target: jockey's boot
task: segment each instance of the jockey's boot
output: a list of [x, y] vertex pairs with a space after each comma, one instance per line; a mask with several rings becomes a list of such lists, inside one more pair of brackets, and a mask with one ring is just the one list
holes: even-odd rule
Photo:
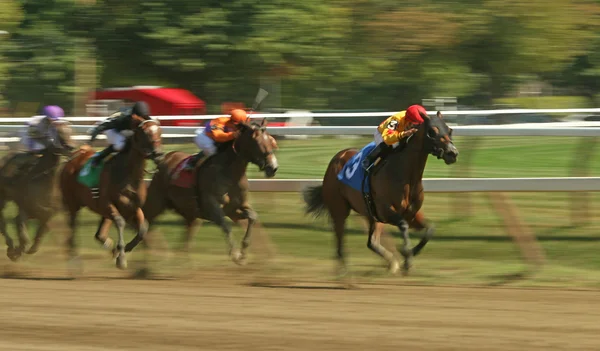
[[111, 144], [110, 146], [106, 148], [99, 153], [94, 156], [91, 162], [91, 166], [94, 167], [98, 166], [102, 160], [115, 151], [113, 146]]
[[381, 157], [385, 156], [386, 152], [390, 147], [391, 146], [389, 146], [383, 142], [381, 142], [381, 143], [377, 145], [375, 149], [374, 149], [366, 156], [364, 161], [363, 162], [363, 167], [366, 171], [370, 171], [373, 167], [376, 160], [380, 157]]

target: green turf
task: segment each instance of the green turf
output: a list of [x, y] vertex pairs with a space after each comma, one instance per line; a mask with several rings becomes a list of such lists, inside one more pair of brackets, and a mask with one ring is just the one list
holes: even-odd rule
[[[507, 237], [502, 221], [491, 208], [486, 194], [472, 195], [474, 214], [466, 217], [455, 196], [446, 194], [426, 194], [424, 209], [427, 216], [436, 223], [437, 231], [435, 238], [415, 261], [414, 272], [411, 277], [387, 277], [384, 273], [383, 262], [366, 248], [366, 236], [359, 218], [352, 216], [348, 225], [348, 251], [351, 268], [356, 277], [364, 281], [370, 280], [435, 284], [487, 284], [496, 283], [523, 271], [525, 267], [514, 244]], [[599, 225], [592, 221], [589, 225], [571, 226], [569, 194], [522, 193], [512, 194], [511, 199], [518, 207], [524, 221], [536, 234], [546, 253], [548, 261], [543, 270], [526, 279], [510, 282], [517, 285], [536, 285], [600, 287]], [[319, 279], [331, 276], [333, 270], [334, 240], [326, 219], [314, 220], [304, 216], [301, 196], [295, 193], [269, 194], [252, 193], [251, 202], [259, 214], [263, 229], [259, 233], [267, 233], [276, 250], [277, 275]], [[530, 177], [570, 176], [570, 161], [575, 157], [575, 149], [582, 138], [482, 138], [473, 156], [471, 177]], [[276, 178], [321, 178], [330, 159], [336, 152], [345, 147], [360, 147], [370, 140], [366, 138], [350, 139], [317, 138], [308, 140], [280, 140], [277, 155], [281, 166]], [[195, 240], [193, 260], [202, 266], [229, 266], [223, 236], [215, 226], [207, 224], [200, 228]], [[93, 240], [97, 218], [84, 211], [78, 237], [86, 259], [91, 261], [98, 267], [112, 269], [112, 262]], [[156, 237], [165, 241], [169, 250], [178, 246], [183, 229], [179, 218], [172, 213], [161, 217]], [[35, 265], [59, 252], [55, 247], [63, 242], [64, 227], [54, 227], [38, 257], [27, 257], [27, 264]], [[459, 157], [457, 165], [447, 166], [441, 161], [431, 158], [426, 169], [426, 177], [444, 177], [463, 176]], [[468, 156], [473, 138], [456, 138], [456, 145], [461, 151], [461, 157]], [[590, 175], [600, 174], [600, 155], [594, 155], [590, 160]], [[598, 218], [600, 208], [597, 195], [593, 195], [591, 218]], [[181, 146], [169, 145], [167, 149], [178, 149], [191, 152], [195, 149], [190, 145]], [[258, 240], [255, 244], [255, 259], [264, 245]], [[250, 167], [252, 179], [261, 177], [254, 167]], [[235, 233], [239, 240], [242, 231], [237, 227]], [[134, 261], [142, 255], [138, 252], [131, 256]], [[401, 243], [400, 238], [395, 238], [396, 245]], [[391, 226], [387, 232], [396, 233]], [[11, 208], [9, 216], [15, 215]], [[114, 230], [111, 237], [116, 238]]]

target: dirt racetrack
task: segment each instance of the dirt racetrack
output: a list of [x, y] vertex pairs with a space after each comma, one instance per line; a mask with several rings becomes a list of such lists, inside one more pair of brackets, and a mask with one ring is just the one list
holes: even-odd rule
[[207, 279], [147, 281], [120, 279], [48, 280], [2, 279], [0, 285], [2, 300], [0, 319], [0, 350], [7, 350], [235, 350], [524, 350], [600, 350], [600, 294], [595, 291], [534, 290], [499, 288], [467, 288], [366, 285], [354, 290], [250, 286], [224, 276]]

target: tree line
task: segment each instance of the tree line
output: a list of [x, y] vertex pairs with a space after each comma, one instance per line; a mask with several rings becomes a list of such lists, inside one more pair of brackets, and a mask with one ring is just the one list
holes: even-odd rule
[[251, 101], [259, 85], [280, 89], [280, 105], [292, 108], [315, 109], [400, 109], [423, 98], [439, 96], [457, 96], [462, 103], [489, 104], [496, 98], [510, 96], [523, 84], [532, 81], [544, 83], [566, 94], [584, 96], [594, 105], [600, 91], [600, 1], [574, 0], [320, 0], [276, 0], [266, 1], [244, 0], [1, 0], [0, 6], [0, 55], [0, 102], [10, 108], [24, 102], [57, 103], [71, 110], [79, 94], [90, 88], [79, 84], [92, 74], [81, 70], [81, 61], [94, 64], [92, 86], [164, 85], [189, 89], [207, 102], [213, 111], [224, 101]]

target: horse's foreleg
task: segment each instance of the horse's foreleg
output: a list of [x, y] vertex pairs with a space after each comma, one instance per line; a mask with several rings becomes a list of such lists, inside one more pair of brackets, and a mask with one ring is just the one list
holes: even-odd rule
[[78, 259], [76, 243], [76, 234], [77, 220], [79, 208], [73, 208], [69, 210], [69, 216], [68, 220], [69, 232], [67, 242], [67, 252], [69, 259], [69, 265], [71, 266], [71, 270], [76, 272], [76, 274], [80, 274], [82, 272], [82, 268], [81, 261]]
[[396, 212], [390, 212], [387, 217], [388, 221], [392, 224], [397, 226], [402, 236], [403, 240], [403, 245], [399, 251], [404, 258], [403, 270], [405, 274], [409, 269], [412, 263], [412, 257], [414, 256], [409, 235], [409, 225], [402, 215]]
[[39, 220], [39, 225], [35, 235], [33, 244], [26, 253], [29, 254], [34, 254], [39, 250], [39, 246], [43, 237], [49, 230], [50, 215], [48, 217], [40, 219]]
[[418, 230], [425, 229], [425, 233], [420, 241], [412, 250], [412, 255], [417, 256], [428, 242], [434, 235], [435, 229], [434, 225], [425, 219], [421, 211], [419, 211], [409, 225], [414, 228]]
[[389, 271], [393, 274], [397, 272], [399, 268], [399, 264], [393, 253], [386, 249], [380, 242], [383, 225], [377, 223], [374, 219], [370, 218], [368, 219], [369, 229], [369, 233], [367, 245], [369, 249], [376, 253], [387, 261], [389, 265]]
[[191, 219], [186, 218], [185, 220], [186, 224], [185, 237], [181, 249], [186, 255], [190, 255], [189, 254], [191, 247], [192, 240], [194, 236], [196, 229], [198, 225], [198, 220], [195, 218], [189, 218]]
[[246, 205], [236, 210], [232, 210], [226, 209], [225, 212], [229, 218], [236, 222], [242, 219], [247, 219], [248, 221], [246, 231], [241, 243], [241, 250], [240, 263], [244, 262], [247, 256], [247, 250], [250, 245], [252, 235], [252, 231], [255, 224], [258, 218], [258, 214], [248, 205]]
[[114, 222], [117, 227], [118, 233], [118, 240], [117, 247], [113, 250], [113, 254], [117, 256], [116, 260], [116, 264], [117, 268], [122, 269], [127, 269], [127, 263], [125, 255], [124, 228], [125, 230], [126, 223], [125, 219], [122, 217], [115, 206], [111, 204], [109, 207], [110, 219]]
[[19, 241], [19, 246], [16, 251], [17, 258], [19, 257], [26, 251], [26, 247], [29, 245], [30, 241], [27, 231], [26, 223], [28, 218], [26, 214], [23, 210], [19, 209], [17, 216], [15, 216], [15, 223], [17, 230]]
[[141, 242], [148, 231], [149, 226], [148, 222], [145, 218], [144, 214], [141, 208], [138, 208], [134, 217], [135, 222], [137, 229], [137, 233], [135, 237], [128, 243], [125, 248], [125, 252], [130, 252]]
[[101, 217], [98, 227], [94, 237], [96, 241], [97, 241], [102, 245], [104, 249], [111, 250], [113, 249], [114, 244], [113, 240], [109, 237], [108, 232], [113, 222], [109, 219]]
[[232, 228], [231, 224], [226, 221], [225, 214], [218, 200], [211, 196], [201, 200], [203, 201], [200, 207], [205, 209], [206, 213], [206, 219], [211, 221], [220, 226], [225, 235], [229, 250], [229, 254], [232, 259], [236, 264], [240, 262], [241, 253], [237, 250], [235, 250], [235, 245], [231, 234]]
[[14, 248], [14, 243], [12, 239], [8, 234], [7, 229], [6, 222], [3, 211], [6, 204], [5, 200], [1, 198], [0, 203], [0, 231], [1, 235], [5, 238], [6, 246], [7, 244], [7, 255], [13, 262], [17, 258], [14, 254], [15, 249]]

